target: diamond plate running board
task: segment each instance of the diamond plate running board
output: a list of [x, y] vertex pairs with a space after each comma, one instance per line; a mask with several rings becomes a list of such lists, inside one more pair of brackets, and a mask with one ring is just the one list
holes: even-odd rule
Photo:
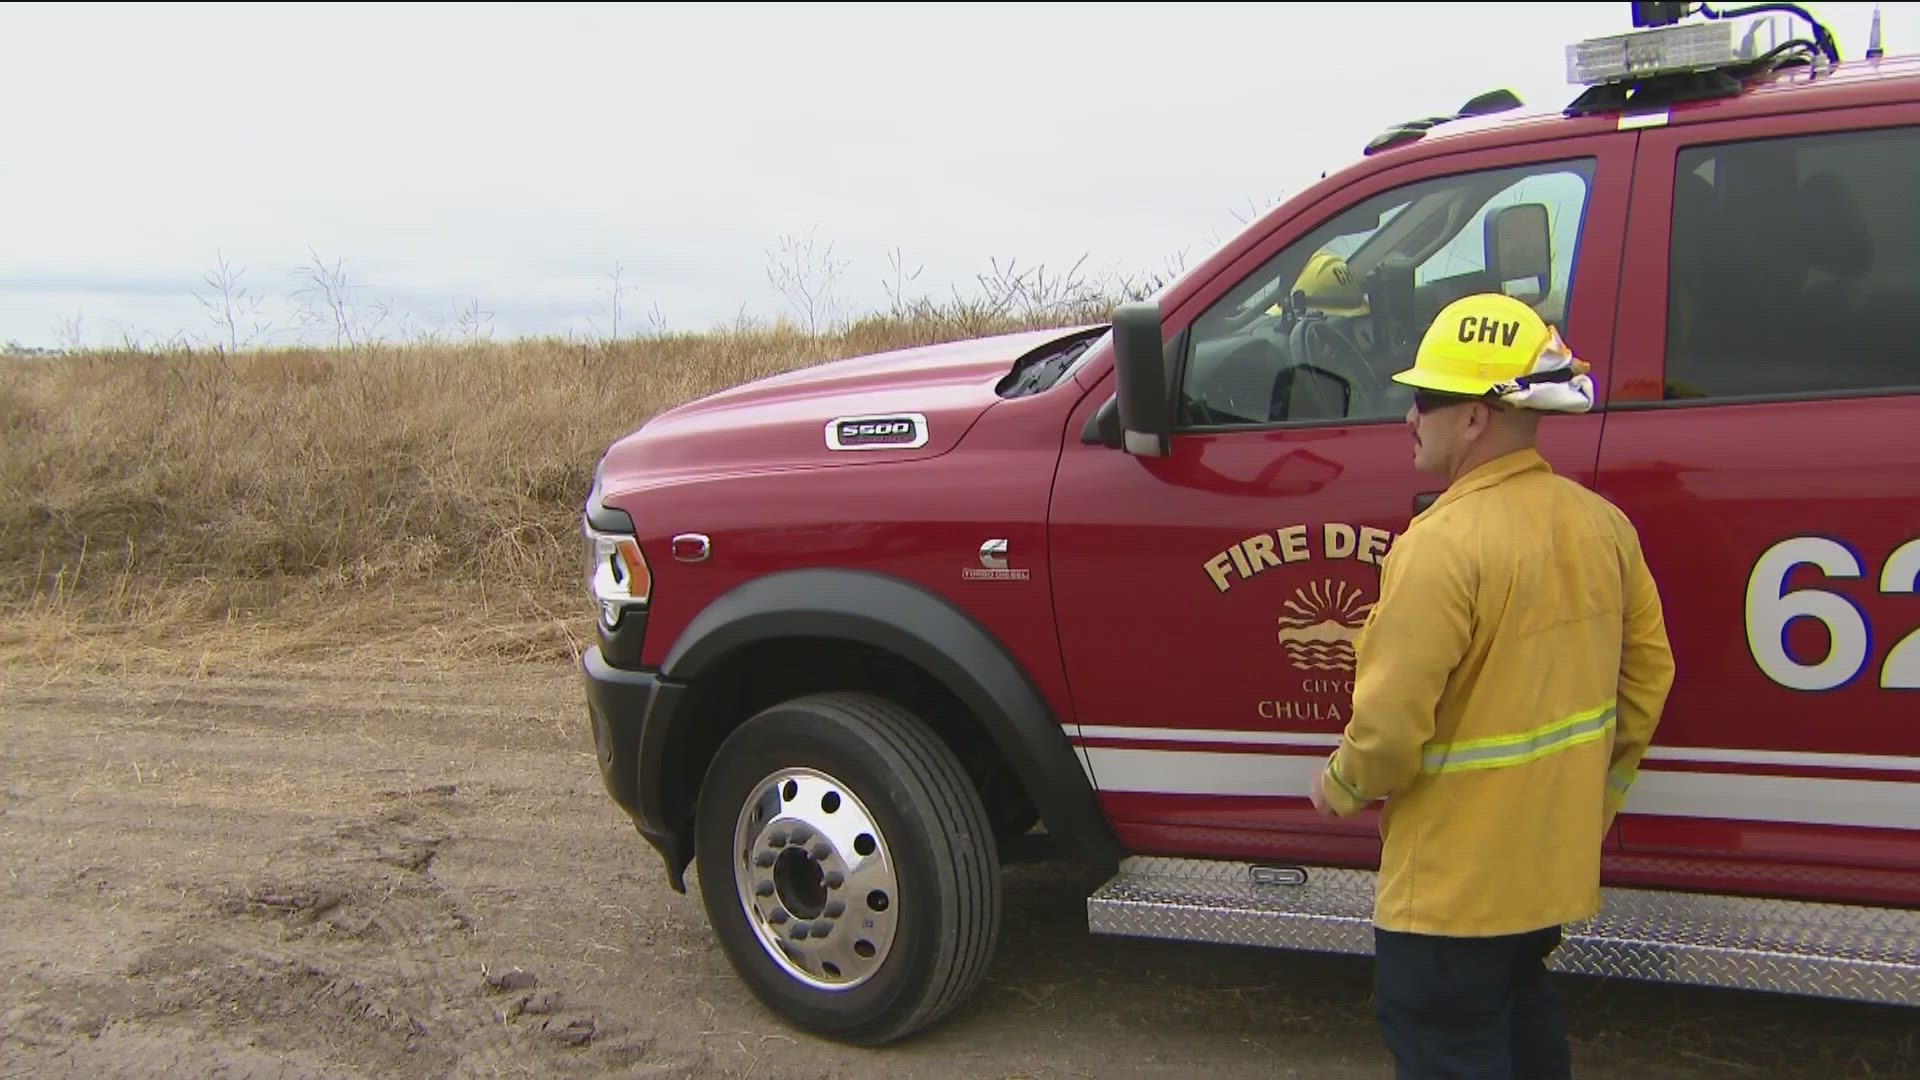
[[[1600, 915], [1567, 928], [1564, 944], [1549, 961], [1551, 969], [1572, 974], [1776, 992], [1920, 1006], [1920, 911], [1648, 890], [1603, 889]], [[1368, 955], [1372, 953], [1373, 872], [1335, 868], [1277, 868], [1238, 862], [1132, 856], [1087, 902], [1089, 930], [1099, 934]]]

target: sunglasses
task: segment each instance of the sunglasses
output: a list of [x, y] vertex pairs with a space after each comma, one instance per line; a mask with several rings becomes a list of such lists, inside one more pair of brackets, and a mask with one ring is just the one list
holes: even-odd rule
[[1485, 404], [1493, 404], [1487, 399], [1479, 396], [1454, 394], [1424, 389], [1415, 389], [1413, 400], [1415, 410], [1422, 415], [1451, 407], [1477, 402]]

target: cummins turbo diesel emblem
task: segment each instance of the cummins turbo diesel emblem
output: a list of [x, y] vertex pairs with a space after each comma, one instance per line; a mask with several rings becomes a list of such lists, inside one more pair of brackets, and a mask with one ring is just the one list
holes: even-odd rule
[[928, 425], [925, 415], [917, 413], [899, 413], [834, 418], [826, 425], [825, 436], [828, 448], [838, 451], [881, 449], [918, 448], [928, 441]]
[[991, 539], [983, 542], [979, 553], [980, 561], [985, 568], [992, 569], [1004, 569], [1006, 565], [1006, 555], [1008, 548], [1008, 542], [1004, 539]]
[[980, 567], [963, 567], [963, 578], [971, 580], [1030, 580], [1030, 571], [1024, 568], [1009, 568], [1007, 564], [1008, 540], [997, 538], [984, 541], [978, 552]]

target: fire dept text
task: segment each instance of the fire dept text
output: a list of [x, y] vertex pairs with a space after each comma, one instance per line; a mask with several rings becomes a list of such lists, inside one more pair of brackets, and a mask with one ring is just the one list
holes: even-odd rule
[[1226, 593], [1235, 581], [1252, 578], [1268, 569], [1311, 559], [1316, 555], [1327, 560], [1353, 559], [1377, 566], [1389, 549], [1393, 536], [1390, 531], [1373, 527], [1328, 522], [1316, 530], [1306, 524], [1292, 525], [1246, 538], [1207, 560], [1205, 569], [1219, 593]]

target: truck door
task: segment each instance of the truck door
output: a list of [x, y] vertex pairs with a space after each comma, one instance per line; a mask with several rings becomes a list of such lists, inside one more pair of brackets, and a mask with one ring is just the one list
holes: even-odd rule
[[1619, 823], [1638, 875], [1680, 885], [1842, 890], [1880, 896], [1898, 870], [1920, 871], [1920, 499], [1920, 200], [1920, 104], [1905, 104], [1646, 130], [1639, 157], [1599, 488], [1635, 520], [1664, 600], [1678, 675], [1664, 719]]
[[[1334, 825], [1317, 818], [1308, 799], [1310, 779], [1337, 741], [1350, 711], [1356, 633], [1376, 595], [1380, 562], [1414, 513], [1415, 498], [1444, 484], [1414, 471], [1406, 419], [1411, 395], [1387, 376], [1411, 364], [1416, 344], [1441, 306], [1463, 294], [1502, 288], [1531, 302], [1600, 371], [1609, 351], [1633, 134], [1616, 132], [1536, 146], [1463, 153], [1384, 169], [1268, 223], [1211, 279], [1161, 315], [1176, 357], [1177, 428], [1168, 458], [1140, 458], [1081, 434], [1115, 390], [1111, 367], [1071, 417], [1050, 514], [1050, 545], [1062, 649], [1080, 725], [1075, 741], [1123, 841], [1138, 850], [1364, 861], [1378, 856], [1377, 825], [1368, 815]], [[1560, 471], [1586, 481], [1595, 463], [1601, 416], [1555, 418], [1543, 425], [1543, 453]]]

